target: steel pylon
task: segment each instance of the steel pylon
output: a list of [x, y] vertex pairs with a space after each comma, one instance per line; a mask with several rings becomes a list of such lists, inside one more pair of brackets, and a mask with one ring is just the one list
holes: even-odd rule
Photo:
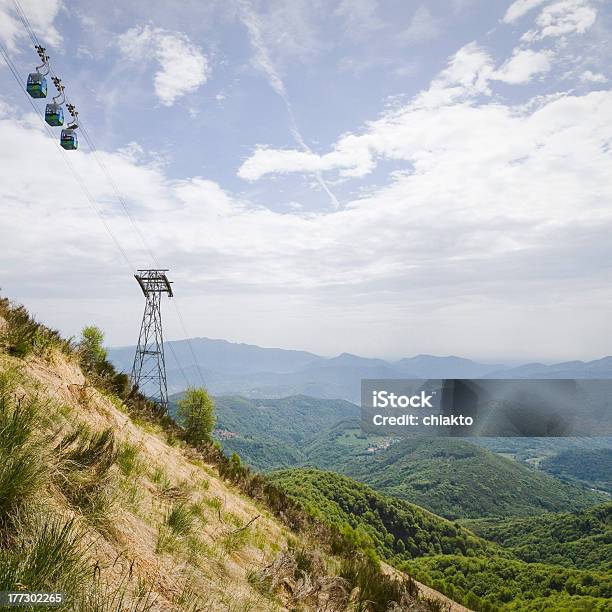
[[156, 401], [167, 411], [168, 401], [161, 308], [161, 297], [164, 293], [173, 298], [171, 283], [166, 276], [167, 269], [145, 269], [138, 270], [135, 276], [144, 294], [146, 301], [140, 332], [131, 375], [132, 382], [144, 395]]

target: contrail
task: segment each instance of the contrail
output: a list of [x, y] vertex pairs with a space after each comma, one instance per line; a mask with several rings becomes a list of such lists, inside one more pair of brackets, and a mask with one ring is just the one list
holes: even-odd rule
[[[252, 9], [251, 5], [245, 0], [238, 0], [240, 19], [248, 30], [250, 42], [255, 52], [255, 60], [257, 65], [266, 75], [270, 85], [283, 101], [289, 118], [290, 131], [295, 141], [305, 152], [313, 154], [312, 150], [305, 141], [300, 131], [283, 81], [270, 58], [269, 54], [261, 33], [261, 24], [258, 16]], [[317, 170], [314, 174], [318, 183], [327, 194], [335, 209], [341, 206], [323, 178], [321, 171]]]

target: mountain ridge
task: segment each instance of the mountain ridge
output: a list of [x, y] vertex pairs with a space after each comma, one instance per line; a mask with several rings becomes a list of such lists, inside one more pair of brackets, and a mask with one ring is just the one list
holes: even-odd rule
[[[550, 364], [535, 362], [512, 366], [496, 363], [480, 362], [454, 355], [442, 356], [422, 354], [395, 360], [365, 357], [345, 352], [333, 357], [325, 357], [306, 351], [283, 349], [202, 337], [191, 339], [191, 348], [187, 340], [169, 341], [165, 343], [172, 348], [166, 354], [167, 381], [170, 393], [181, 391], [186, 387], [185, 377], [192, 383], [200, 383], [202, 378], [211, 392], [216, 395], [238, 394], [255, 398], [276, 398], [301, 394], [327, 399], [342, 399], [356, 403], [360, 402], [360, 385], [362, 379], [415, 378], [612, 378], [612, 355], [589, 361], [574, 360]], [[126, 346], [108, 349], [109, 359], [118, 369], [128, 373], [131, 369], [135, 346]], [[197, 364], [191, 352], [192, 348]]]

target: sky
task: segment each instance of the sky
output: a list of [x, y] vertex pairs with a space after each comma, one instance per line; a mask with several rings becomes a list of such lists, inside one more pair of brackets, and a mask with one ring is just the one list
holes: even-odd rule
[[[612, 353], [612, 73], [612, 4], [601, 0], [432, 1], [386, 0], [210, 0], [206, 2], [20, 0], [21, 6], [62, 80], [96, 151], [81, 137], [79, 151], [62, 154], [57, 146], [59, 127], [47, 132], [39, 116], [45, 101], [29, 99], [0, 58], [0, 291], [70, 337], [89, 323], [103, 328], [108, 345], [136, 344], [144, 300], [133, 275], [135, 268], [165, 267], [174, 285], [174, 303], [163, 303], [166, 339], [183, 338], [177, 307], [188, 334], [334, 355], [343, 352], [393, 359], [423, 353], [502, 361], [595, 359]], [[12, 0], [0, 0], [0, 39], [23, 80], [38, 60]]]

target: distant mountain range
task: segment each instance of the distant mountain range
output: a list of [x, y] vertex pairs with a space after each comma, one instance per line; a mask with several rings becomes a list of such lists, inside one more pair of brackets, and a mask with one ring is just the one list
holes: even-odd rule
[[[329, 399], [343, 399], [354, 402], [360, 401], [360, 381], [364, 378], [612, 378], [612, 356], [590, 362], [572, 361], [555, 364], [531, 363], [515, 367], [498, 364], [481, 363], [455, 356], [420, 355], [393, 361], [362, 357], [345, 352], [331, 359], [304, 351], [269, 348], [208, 338], [191, 339], [191, 345], [206, 385], [213, 394], [239, 394], [255, 398], [283, 397], [300, 394]], [[186, 377], [192, 384], [200, 384], [200, 377], [187, 340], [167, 342], [166, 359], [169, 390], [172, 393], [184, 390]], [[109, 348], [109, 356], [115, 366], [124, 371], [129, 371], [132, 364], [135, 347]]]

